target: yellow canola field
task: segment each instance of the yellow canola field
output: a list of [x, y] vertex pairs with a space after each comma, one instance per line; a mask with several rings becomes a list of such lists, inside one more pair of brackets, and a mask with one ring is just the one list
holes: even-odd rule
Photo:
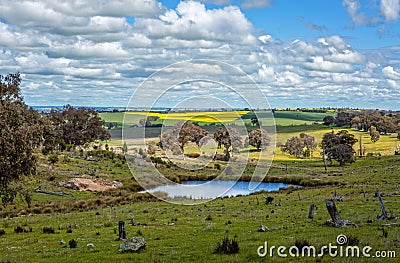
[[168, 113], [146, 112], [126, 112], [126, 114], [133, 114], [147, 116], [155, 116], [160, 118], [160, 120], [188, 120], [196, 122], [230, 122], [234, 121], [238, 119], [242, 116], [248, 113], [250, 111], [228, 111], [226, 112], [196, 112]]

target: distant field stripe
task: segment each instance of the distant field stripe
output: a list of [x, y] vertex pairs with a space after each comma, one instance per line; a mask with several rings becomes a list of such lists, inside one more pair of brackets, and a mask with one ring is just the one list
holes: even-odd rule
[[146, 112], [127, 112], [124, 114], [140, 115], [147, 116], [158, 117], [162, 120], [189, 120], [197, 122], [230, 122], [234, 121], [238, 119], [242, 116], [248, 113], [248, 111], [231, 111], [229, 112], [196, 112], [174, 113], [168, 113]]

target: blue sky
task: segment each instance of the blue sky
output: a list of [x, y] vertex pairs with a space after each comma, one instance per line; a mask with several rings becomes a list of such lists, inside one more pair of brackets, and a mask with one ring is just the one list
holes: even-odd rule
[[[399, 20], [400, 0], [332, 0], [328, 1], [306, 0], [301, 1], [283, 0], [207, 0], [203, 1], [155, 0], [113, 0], [100, 2], [92, 0], [55, 1], [0, 0], [0, 74], [19, 72], [23, 75], [22, 92], [28, 105], [59, 105], [126, 106], [134, 92], [152, 74], [172, 64], [191, 59], [211, 60], [229, 64], [240, 69], [256, 82], [267, 97], [272, 107], [342, 107], [400, 109], [400, 25]], [[192, 82], [172, 89], [166, 86], [142, 85], [147, 87], [145, 98], [133, 97], [136, 102], [147, 103], [146, 98], [157, 97], [163, 92], [165, 106], [173, 106], [189, 93], [193, 97], [212, 94], [233, 104], [235, 100], [220, 88], [213, 89], [208, 82]], [[239, 85], [251, 95], [252, 88], [215, 65], [192, 65], [192, 70], [206, 79], [215, 79], [215, 75], [223, 85]], [[176, 70], [169, 67], [171, 80], [179, 79]]]

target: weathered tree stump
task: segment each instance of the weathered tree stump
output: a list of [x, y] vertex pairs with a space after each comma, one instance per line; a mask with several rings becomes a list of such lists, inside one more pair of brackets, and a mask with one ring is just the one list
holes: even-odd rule
[[348, 225], [353, 225], [357, 227], [358, 226], [354, 223], [350, 221], [346, 220], [342, 220], [339, 213], [333, 200], [326, 199], [325, 201], [328, 212], [329, 213], [331, 217], [331, 221], [330, 222], [328, 222], [336, 227], [342, 227]]
[[379, 192], [379, 189], [377, 185], [376, 190], [376, 196], [377, 196], [381, 207], [382, 213], [382, 214], [377, 216], [377, 219], [380, 220], [385, 220], [389, 219], [388, 215], [384, 206], [384, 204], [382, 200], [381, 195]]
[[330, 214], [332, 221], [335, 227], [344, 226], [344, 222], [341, 218], [339, 213], [337, 209], [334, 201], [332, 200], [327, 199], [325, 200], [327, 209], [329, 214]]
[[314, 215], [314, 210], [316, 207], [316, 205], [315, 204], [311, 204], [310, 207], [308, 217], [309, 219], [313, 219]]
[[121, 220], [121, 222], [120, 220], [118, 226], [119, 236], [119, 240], [126, 240], [127, 238], [125, 226], [125, 222]]

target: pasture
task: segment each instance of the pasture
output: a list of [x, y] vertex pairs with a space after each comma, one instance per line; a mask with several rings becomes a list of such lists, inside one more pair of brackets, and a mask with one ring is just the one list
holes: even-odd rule
[[[48, 157], [39, 153], [38, 175], [20, 182], [32, 191], [30, 208], [19, 195], [14, 202], [1, 210], [0, 229], [0, 262], [232, 262], [397, 262], [400, 255], [400, 210], [399, 206], [400, 156], [394, 156], [394, 148], [400, 144], [395, 135], [382, 135], [378, 142], [372, 143], [368, 133], [347, 129], [358, 139], [362, 138], [365, 149], [365, 157], [357, 159], [356, 163], [340, 166], [334, 161], [325, 172], [319, 148], [315, 150], [310, 158], [296, 158], [280, 151], [277, 146], [271, 167], [264, 181], [301, 185], [301, 189], [291, 188], [269, 193], [261, 192], [247, 196], [218, 199], [199, 205], [184, 205], [185, 200], [179, 205], [160, 201], [148, 194], [139, 193], [142, 189], [131, 173], [123, 156], [111, 151], [88, 151], [61, 152], [55, 165], [50, 165]], [[377, 250], [396, 253], [396, 258], [360, 258], [331, 257], [326, 253], [320, 257], [278, 257], [276, 249], [273, 256], [260, 257], [256, 250], [267, 242], [270, 247], [313, 245], [318, 250], [330, 244], [337, 245], [337, 236], [341, 234], [346, 235], [353, 245], [372, 247], [371, 256]], [[323, 135], [333, 129], [313, 122], [321, 123], [324, 116], [334, 114], [293, 112], [275, 112], [275, 121], [279, 123], [277, 137], [278, 146], [290, 138], [304, 132], [315, 137], [317, 142], [321, 141]], [[166, 162], [158, 162], [157, 170], [174, 182], [193, 180], [209, 180], [217, 177], [228, 164], [222, 161], [212, 161], [200, 170], [187, 170]], [[76, 177], [122, 182], [122, 187], [101, 192], [88, 192], [62, 188], [61, 183]], [[146, 238], [146, 248], [137, 253], [119, 253], [118, 246], [123, 242], [118, 240], [118, 223], [121, 219], [125, 221], [128, 238], [136, 236]], [[358, 226], [334, 227], [326, 223], [330, 217], [325, 206], [325, 199], [333, 197], [335, 191], [344, 201], [335, 203], [342, 218], [353, 222]], [[235, 159], [249, 154], [251, 162], [245, 168], [240, 180], [249, 181], [255, 168], [253, 161], [257, 161], [258, 153], [251, 147], [234, 154]], [[239, 243], [239, 253], [230, 255], [214, 253], [217, 246], [225, 236]], [[378, 220], [377, 216], [382, 213], [375, 191], [378, 185], [386, 210], [395, 217], [388, 220]], [[100, 113], [107, 122], [123, 123], [124, 113]], [[243, 120], [250, 123], [249, 113], [241, 112], [240, 120], [221, 113], [220, 118], [231, 124]], [[138, 125], [144, 114], [127, 114], [127, 126]], [[62, 196], [50, 195], [34, 192], [35, 188], [66, 193]], [[192, 119], [189, 115], [175, 115], [173, 119], [163, 118], [172, 125], [175, 121]], [[100, 143], [113, 148], [121, 147], [122, 141], [114, 138], [110, 141]], [[191, 153], [200, 151], [195, 144], [188, 144], [184, 152]], [[308, 218], [309, 207], [313, 202], [317, 207], [313, 219]], [[274, 197], [274, 203], [267, 205], [264, 201], [267, 196]], [[69, 248], [69, 240], [77, 241], [77, 248]], [[257, 232], [260, 225], [268, 226], [267, 232]], [[147, 143], [157, 143], [157, 136], [151, 136]], [[155, 156], [160, 156], [161, 151], [157, 148]], [[203, 120], [200, 125], [211, 124]], [[144, 130], [138, 126], [133, 129]]]
[[[171, 126], [178, 121], [185, 121], [190, 120], [194, 122], [198, 122], [200, 126], [220, 122], [228, 125], [231, 124], [243, 125], [243, 123], [251, 123], [251, 117], [255, 117], [254, 113], [246, 111], [207, 112], [174, 112], [170, 113], [150, 112], [138, 112], [103, 112], [99, 115], [107, 122], [114, 122], [122, 124], [124, 120], [126, 126], [136, 125], [140, 127], [139, 120], [148, 116], [159, 117], [159, 119], [152, 124], [163, 124], [166, 126]], [[322, 123], [323, 118], [326, 116], [335, 116], [335, 113], [330, 112], [324, 113], [318, 113], [294, 111], [278, 111], [274, 112], [275, 124], [279, 126], [312, 125], [314, 123]], [[271, 125], [271, 113], [262, 111], [256, 112], [258, 119], [265, 125]]]
[[[330, 243], [336, 244], [336, 237], [342, 233], [361, 247], [368, 245], [372, 247], [374, 252], [378, 250], [394, 251], [400, 254], [400, 228], [394, 224], [400, 223], [398, 219], [386, 221], [377, 220], [375, 216], [380, 213], [379, 203], [374, 196], [376, 184], [380, 187], [381, 192], [388, 194], [397, 192], [394, 186], [398, 183], [399, 158], [380, 157], [365, 159], [356, 166], [330, 168], [331, 172], [320, 178], [337, 182], [336, 186], [326, 187], [309, 187], [299, 190], [284, 190], [272, 193], [263, 193], [247, 196], [219, 199], [197, 206], [176, 205], [144, 198], [144, 199], [90, 209], [83, 200], [101, 200], [100, 205], [104, 203], [110, 198], [99, 194], [78, 194], [75, 199], [62, 201], [62, 197], [34, 194], [32, 204], [64, 202], [65, 205], [82, 200], [83, 207], [81, 211], [74, 211], [67, 213], [45, 213], [0, 219], [0, 228], [6, 232], [1, 236], [0, 259], [4, 262], [174, 262], [263, 262], [267, 261], [280, 262], [345, 262], [398, 262], [394, 259], [348, 258], [332, 258], [327, 254], [322, 257], [279, 258], [275, 252], [273, 258], [257, 256], [257, 249], [267, 241], [270, 246], [292, 246], [304, 242], [319, 248]], [[127, 222], [126, 228], [128, 237], [139, 236], [144, 237], [147, 243], [146, 248], [138, 253], [117, 253], [119, 244], [117, 228], [119, 219]], [[324, 202], [325, 198], [332, 198], [334, 190], [344, 198], [344, 202], [336, 203], [342, 218], [350, 220], [358, 225], [339, 228], [327, 225], [326, 221], [329, 217]], [[236, 239], [240, 248], [239, 253], [232, 255], [214, 254], [215, 246], [226, 236]], [[395, 215], [399, 215], [398, 197], [383, 197], [386, 208]], [[307, 219], [308, 209], [311, 203], [317, 204], [314, 219]], [[266, 195], [274, 197], [273, 205], [263, 204]], [[77, 248], [69, 248], [68, 241], [73, 239], [77, 241]], [[257, 232], [258, 227], [262, 224], [270, 229], [266, 232]], [[18, 234], [13, 230], [19, 226], [28, 232]], [[54, 233], [43, 233], [43, 227], [54, 229]], [[64, 164], [60, 163], [56, 165], [58, 170]], [[101, 162], [98, 166], [112, 165]], [[125, 190], [120, 198], [125, 198]], [[134, 225], [129, 223], [133, 217]], [[305, 163], [297, 165], [309, 166]], [[291, 169], [297, 168], [291, 164]], [[16, 206], [23, 205], [17, 202]], [[385, 226], [388, 222], [391, 226]]]

